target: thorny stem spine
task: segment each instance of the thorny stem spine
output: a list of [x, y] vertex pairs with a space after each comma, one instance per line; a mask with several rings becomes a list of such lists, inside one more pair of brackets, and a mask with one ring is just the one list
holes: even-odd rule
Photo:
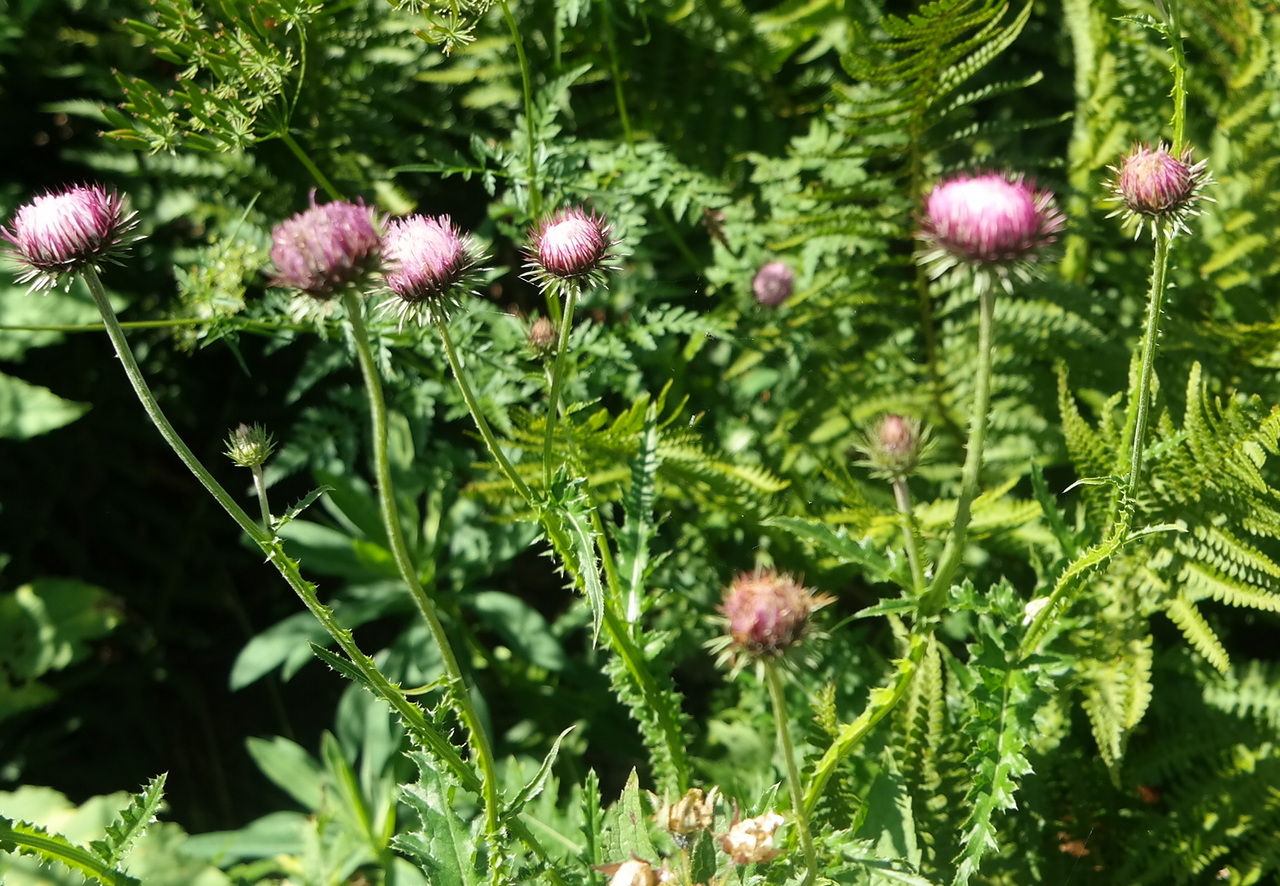
[[370, 409], [375, 472], [380, 510], [390, 546], [399, 571], [411, 594], [439, 649], [446, 674], [453, 688], [452, 694], [469, 731], [479, 766], [484, 777], [483, 793], [487, 827], [491, 835], [497, 833], [500, 814], [496, 766], [488, 736], [476, 710], [459, 663], [433, 602], [422, 586], [404, 540], [391, 472], [387, 446], [388, 435], [385, 399], [362, 313], [363, 304], [355, 293], [348, 291], [342, 296], [351, 327], [353, 341], [365, 383]]
[[1126, 529], [1130, 528], [1136, 507], [1136, 500], [1144, 453], [1144, 445], [1151, 395], [1151, 389], [1159, 332], [1159, 325], [1165, 291], [1170, 239], [1168, 228], [1164, 221], [1155, 224], [1155, 244], [1149, 293], [1147, 323], [1143, 339], [1140, 374], [1135, 396], [1135, 415], [1128, 477], [1123, 491], [1124, 501], [1121, 508], [1121, 519]]
[[563, 380], [566, 354], [569, 349], [569, 340], [572, 329], [573, 314], [579, 296], [580, 288], [577, 283], [571, 282], [566, 288], [555, 356], [551, 371], [551, 384], [546, 416], [546, 426], [543, 449], [544, 481], [546, 486], [550, 488], [554, 475], [553, 456], [556, 425], [559, 411], [559, 401]]

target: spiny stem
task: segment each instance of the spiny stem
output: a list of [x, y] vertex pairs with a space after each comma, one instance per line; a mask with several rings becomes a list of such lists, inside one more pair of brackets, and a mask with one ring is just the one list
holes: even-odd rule
[[1148, 299], [1147, 322], [1142, 346], [1141, 365], [1137, 388], [1133, 395], [1135, 400], [1129, 472], [1122, 495], [1121, 516], [1122, 523], [1127, 529], [1132, 525], [1144, 453], [1144, 446], [1151, 394], [1151, 385], [1154, 372], [1154, 361], [1158, 345], [1159, 325], [1164, 295], [1169, 253], [1170, 237], [1166, 223], [1158, 222], [1155, 226], [1155, 245]]
[[978, 492], [981, 467], [989, 418], [993, 351], [994, 305], [995, 294], [992, 285], [986, 284], [979, 293], [979, 335], [975, 385], [975, 394], [967, 454], [962, 473], [962, 482], [952, 534], [944, 548], [932, 583], [921, 606], [921, 615], [925, 617], [935, 615], [941, 610], [950, 589], [950, 582], [961, 560], [967, 538], [972, 503]]
[[1187, 64], [1182, 41], [1179, 17], [1178, 0], [1164, 0], [1167, 4], [1167, 14], [1165, 18], [1166, 30], [1173, 58], [1172, 72], [1173, 76], [1173, 87], [1171, 93], [1173, 101], [1172, 130], [1172, 154], [1176, 157], [1181, 155], [1185, 145], [1186, 101], [1187, 97], [1185, 81]]
[[518, 26], [506, 0], [500, 0], [500, 5], [516, 49], [521, 71], [522, 85], [525, 109], [527, 148], [527, 169], [530, 205], [530, 213], [535, 220], [541, 213], [541, 194], [537, 185], [536, 140], [531, 74], [531, 70]]
[[780, 752], [784, 759], [792, 802], [792, 809], [805, 858], [806, 871], [801, 886], [809, 886], [815, 878], [817, 869], [817, 854], [810, 830], [802, 786], [789, 733], [785, 690], [776, 664], [767, 660], [762, 663], [771, 698]]
[[403, 537], [388, 453], [387, 415], [384, 394], [363, 316], [363, 304], [355, 293], [347, 290], [342, 297], [351, 327], [353, 341], [364, 380], [370, 409], [373, 451], [379, 504], [383, 523], [397, 568], [438, 647], [446, 674], [453, 690], [451, 694], [471, 735], [471, 743], [484, 779], [484, 801], [487, 826], [491, 835], [498, 831], [500, 812], [496, 766], [488, 736], [476, 710], [459, 663], [433, 602], [422, 586]]

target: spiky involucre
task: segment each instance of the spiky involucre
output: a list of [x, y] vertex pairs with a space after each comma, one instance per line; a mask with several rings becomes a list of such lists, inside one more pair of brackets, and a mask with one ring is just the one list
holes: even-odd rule
[[132, 234], [137, 222], [137, 214], [128, 210], [123, 197], [101, 185], [75, 185], [62, 191], [38, 196], [18, 209], [9, 227], [0, 229], [0, 236], [10, 244], [12, 260], [20, 267], [18, 282], [29, 285], [31, 291], [50, 290], [60, 282], [69, 283], [75, 273], [87, 267], [97, 268], [101, 262], [115, 259], [135, 238]]

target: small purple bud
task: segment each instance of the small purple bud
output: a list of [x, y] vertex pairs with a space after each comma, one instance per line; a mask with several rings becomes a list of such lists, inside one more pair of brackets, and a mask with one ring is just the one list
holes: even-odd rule
[[906, 478], [915, 470], [926, 447], [928, 437], [919, 420], [890, 413], [881, 418], [871, 431], [864, 434], [860, 446], [866, 456], [860, 463], [872, 469], [873, 474], [894, 481]]
[[1139, 235], [1144, 224], [1149, 223], [1154, 227], [1159, 220], [1168, 219], [1174, 230], [1187, 230], [1185, 221], [1198, 212], [1195, 205], [1202, 197], [1202, 188], [1213, 181], [1206, 171], [1206, 161], [1194, 162], [1191, 149], [1186, 149], [1180, 157], [1174, 157], [1162, 142], [1153, 149], [1148, 144], [1136, 145], [1117, 167], [1111, 167], [1114, 177], [1111, 187], [1113, 198], [1123, 205], [1110, 215], [1124, 214], [1126, 223], [1136, 223]]
[[538, 355], [546, 355], [554, 350], [556, 343], [556, 333], [555, 326], [548, 317], [540, 317], [530, 326], [527, 336], [527, 342], [530, 348]]
[[125, 200], [116, 193], [100, 185], [71, 187], [61, 192], [38, 196], [18, 209], [9, 228], [0, 228], [0, 236], [10, 244], [13, 259], [22, 269], [17, 280], [35, 291], [51, 289], [62, 279], [86, 267], [95, 267], [134, 240], [131, 233], [136, 224], [136, 213], [126, 211]]
[[273, 285], [297, 290], [318, 299], [329, 299], [344, 287], [358, 282], [377, 265], [380, 253], [378, 225], [372, 210], [361, 203], [337, 201], [321, 205], [315, 203], [313, 194], [310, 208], [277, 225], [273, 231], [271, 256], [276, 268]]
[[768, 307], [778, 307], [792, 295], [794, 282], [794, 273], [786, 263], [774, 261], [762, 266], [753, 279], [752, 287], [757, 302]]
[[614, 269], [612, 263], [615, 257], [610, 250], [617, 242], [611, 238], [611, 229], [604, 218], [579, 208], [573, 208], [560, 211], [534, 228], [530, 234], [531, 244], [529, 265], [532, 278], [543, 286], [567, 283], [595, 286], [603, 282], [604, 272]]

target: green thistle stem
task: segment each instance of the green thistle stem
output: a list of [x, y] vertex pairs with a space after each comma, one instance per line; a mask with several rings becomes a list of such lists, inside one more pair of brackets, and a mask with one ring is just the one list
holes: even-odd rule
[[972, 503], [978, 492], [980, 473], [989, 419], [993, 352], [994, 308], [995, 293], [991, 285], [983, 286], [979, 296], [979, 336], [975, 384], [975, 393], [967, 455], [962, 472], [962, 483], [953, 530], [941, 556], [932, 584], [920, 607], [920, 614], [925, 618], [940, 612], [950, 589], [951, 580], [961, 560], [966, 542]]
[[810, 830], [808, 813], [804, 799], [804, 792], [795, 760], [795, 755], [789, 732], [785, 690], [777, 665], [773, 662], [765, 660], [762, 664], [774, 711], [779, 751], [784, 758], [792, 803], [792, 809], [805, 858], [806, 871], [800, 886], [809, 886], [814, 880], [817, 870], [817, 854]]
[[520, 66], [525, 109], [527, 148], [527, 169], [530, 205], [530, 213], [536, 220], [541, 214], [541, 194], [537, 185], [536, 138], [534, 115], [535, 109], [532, 88], [531, 71], [518, 25], [506, 0], [500, 0], [501, 8], [515, 46]]
[[256, 496], [259, 502], [263, 523], [263, 527], [269, 534], [272, 530], [272, 518], [268, 501], [264, 473], [260, 465], [256, 465], [252, 469]]
[[1173, 58], [1172, 72], [1173, 76], [1173, 86], [1171, 92], [1173, 103], [1172, 126], [1173, 133], [1172, 154], [1176, 157], [1181, 156], [1185, 143], [1186, 102], [1187, 96], [1185, 79], [1187, 67], [1187, 62], [1181, 36], [1181, 28], [1179, 18], [1178, 0], [1165, 0], [1167, 7], [1166, 25], [1165, 29]]
[[905, 545], [912, 577], [914, 591], [918, 596], [924, 593], [927, 585], [920, 553], [910, 492], [905, 478], [899, 477], [892, 481], [895, 498], [902, 520]]
[[387, 415], [384, 394], [362, 313], [363, 305], [357, 294], [347, 290], [342, 297], [351, 327], [352, 336], [365, 384], [370, 410], [376, 483], [382, 520], [397, 567], [440, 652], [446, 675], [452, 688], [451, 694], [468, 729], [484, 781], [483, 794], [488, 833], [496, 835], [499, 825], [500, 805], [495, 761], [489, 739], [476, 709], [457, 658], [433, 602], [422, 586], [403, 537], [387, 448]]
[[289, 149], [304, 167], [330, 199], [335, 201], [343, 199], [341, 194], [311, 159], [287, 130], [283, 130], [279, 135]]
[[563, 382], [565, 361], [568, 350], [574, 312], [580, 292], [579, 285], [571, 283], [565, 287], [566, 291], [560, 324], [556, 352], [551, 371], [551, 386], [548, 400], [543, 450], [544, 480], [546, 486], [550, 488], [554, 474], [553, 456], [555, 432], [559, 410], [559, 400]]

